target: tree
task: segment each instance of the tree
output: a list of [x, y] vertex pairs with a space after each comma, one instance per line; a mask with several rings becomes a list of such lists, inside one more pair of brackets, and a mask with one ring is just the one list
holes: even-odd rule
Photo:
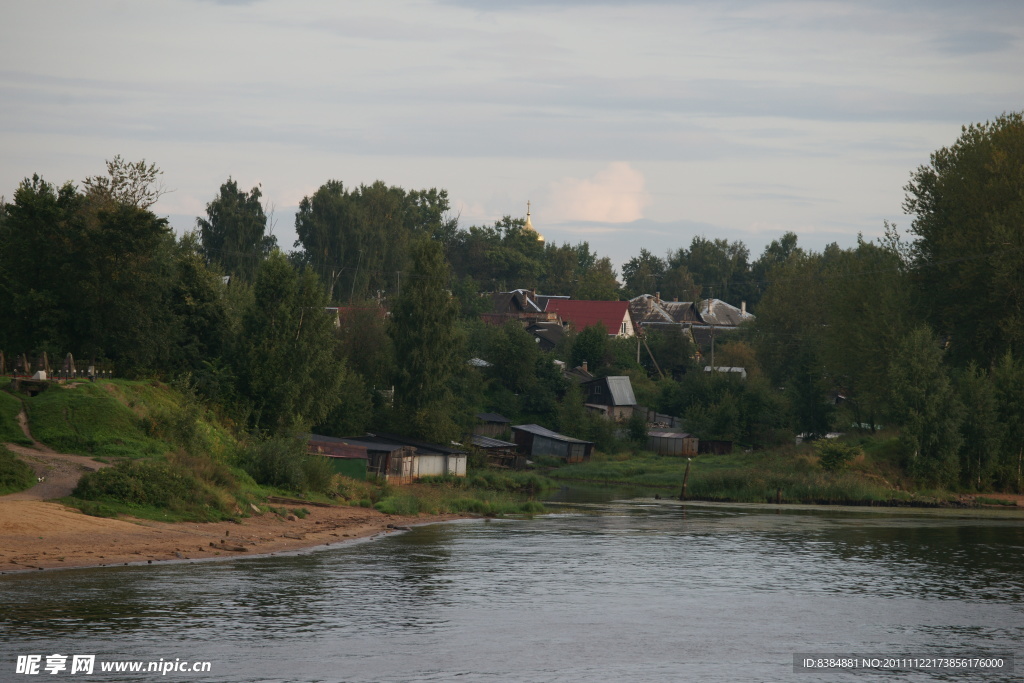
[[276, 246], [276, 237], [267, 233], [267, 217], [261, 202], [261, 191], [259, 186], [253, 187], [248, 194], [238, 189], [237, 182], [230, 178], [220, 188], [219, 195], [206, 206], [207, 219], [197, 218], [195, 223], [199, 229], [203, 253], [210, 264], [217, 264], [224, 272], [252, 282], [260, 263]]
[[457, 323], [459, 307], [448, 291], [450, 275], [440, 244], [423, 238], [410, 247], [411, 263], [408, 281], [393, 308], [390, 332], [394, 344], [397, 367], [395, 386], [395, 409], [414, 436], [443, 443], [457, 437], [459, 433], [457, 410], [451, 385], [463, 362], [462, 337]]
[[580, 366], [584, 362], [588, 362], [588, 371], [595, 373], [603, 365], [608, 346], [608, 333], [603, 324], [599, 322], [587, 327], [576, 335], [572, 342], [570, 362], [572, 367]]
[[311, 265], [325, 283], [331, 299], [363, 300], [379, 292], [401, 291], [402, 273], [407, 267], [409, 244], [423, 237], [437, 237], [451, 242], [455, 240], [454, 226], [445, 216], [448, 209], [447, 193], [443, 190], [407, 191], [378, 181], [370, 185], [361, 185], [353, 190], [345, 188], [341, 181], [330, 180], [301, 202], [296, 217], [297, 247], [301, 245], [305, 262]]
[[919, 167], [906, 187], [905, 212], [914, 215], [911, 232], [917, 236], [914, 258], [914, 280], [930, 322], [940, 334], [950, 337], [950, 351], [954, 361], [962, 365], [970, 359], [987, 368], [1007, 350], [1020, 358], [1024, 352], [1024, 228], [1024, 126], [1024, 119], [1020, 113], [1009, 113], [985, 123], [966, 126], [953, 146], [933, 152], [929, 164]]
[[576, 290], [576, 297], [580, 299], [602, 301], [619, 301], [620, 286], [616, 278], [616, 274], [609, 257], [604, 257], [599, 259], [589, 268], [583, 272]]
[[906, 444], [910, 459], [910, 472], [922, 482], [934, 485], [952, 485], [957, 481], [959, 470], [958, 453], [962, 439], [960, 428], [964, 409], [956, 394], [942, 361], [942, 351], [938, 341], [927, 326], [918, 326], [907, 335], [896, 350], [890, 368], [892, 416], [902, 427], [901, 438]]
[[107, 174], [91, 176], [82, 181], [87, 197], [105, 202], [128, 205], [145, 210], [157, 202], [167, 191], [158, 178], [164, 173], [153, 162], [147, 165], [145, 159], [135, 162], [127, 162], [120, 155], [116, 155], [113, 160], [106, 160]]
[[315, 274], [307, 268], [298, 273], [280, 252], [275, 251], [263, 262], [255, 279], [253, 301], [243, 317], [237, 348], [233, 358], [240, 385], [240, 395], [252, 405], [252, 425], [275, 434], [308, 429], [310, 425], [322, 422], [339, 402], [338, 394], [346, 375], [345, 365], [334, 348], [337, 343], [332, 317], [325, 308], [328, 303], [322, 286]]
[[647, 249], [641, 249], [640, 254], [623, 264], [622, 273], [626, 298], [633, 298], [645, 293], [652, 293], [661, 291], [661, 282], [666, 272], [666, 264], [664, 260], [651, 254]]

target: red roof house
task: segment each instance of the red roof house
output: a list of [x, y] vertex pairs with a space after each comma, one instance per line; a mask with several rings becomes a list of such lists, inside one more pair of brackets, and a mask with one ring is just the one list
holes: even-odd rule
[[611, 336], [631, 337], [635, 334], [630, 314], [629, 301], [594, 301], [563, 299], [549, 299], [545, 308], [545, 312], [558, 314], [563, 323], [568, 323], [578, 331], [601, 322]]

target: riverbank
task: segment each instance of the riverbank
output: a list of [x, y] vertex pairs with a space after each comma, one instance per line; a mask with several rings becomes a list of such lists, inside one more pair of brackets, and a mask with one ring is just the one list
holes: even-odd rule
[[167, 561], [241, 557], [297, 550], [339, 543], [390, 532], [391, 528], [458, 519], [465, 515], [390, 515], [362, 507], [310, 507], [303, 518], [282, 516], [269, 512], [230, 522], [200, 523], [189, 522], [171, 523], [132, 519], [115, 519], [92, 517], [57, 503], [27, 500], [0, 500], [0, 573], [60, 568], [106, 566]]

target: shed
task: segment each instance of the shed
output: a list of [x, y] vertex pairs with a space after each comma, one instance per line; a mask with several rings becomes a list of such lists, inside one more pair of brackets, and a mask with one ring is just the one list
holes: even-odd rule
[[694, 435], [682, 432], [669, 430], [649, 430], [647, 438], [646, 449], [659, 455], [688, 456], [694, 456], [698, 454], [699, 442], [698, 438]]
[[384, 478], [387, 482], [399, 484], [409, 483], [414, 479], [415, 463], [416, 456], [413, 448], [403, 444], [387, 443], [365, 440], [371, 437], [343, 437], [339, 440], [353, 446], [359, 446], [365, 448], [367, 453], [367, 473]]
[[524, 455], [516, 453], [517, 443], [506, 441], [482, 435], [474, 434], [471, 438], [472, 447], [482, 452], [486, 455], [488, 463], [493, 466], [514, 469], [526, 469], [527, 461]]
[[439, 476], [443, 475], [466, 476], [467, 458], [466, 451], [441, 445], [417, 440], [402, 436], [382, 433], [376, 433], [361, 438], [366, 441], [385, 444], [399, 444], [413, 449], [414, 459], [411, 474], [413, 479], [425, 476]]
[[473, 434], [494, 437], [508, 431], [511, 424], [511, 420], [497, 413], [480, 413], [475, 415], [477, 422], [473, 429]]
[[593, 443], [560, 434], [535, 424], [512, 426], [513, 438], [520, 452], [530, 456], [545, 456], [565, 459], [569, 463], [589, 461], [593, 448]]
[[315, 434], [308, 434], [307, 439], [307, 453], [321, 455], [327, 458], [335, 472], [354, 479], [365, 480], [367, 475], [369, 456], [367, 449], [364, 445], [358, 445], [339, 438]]

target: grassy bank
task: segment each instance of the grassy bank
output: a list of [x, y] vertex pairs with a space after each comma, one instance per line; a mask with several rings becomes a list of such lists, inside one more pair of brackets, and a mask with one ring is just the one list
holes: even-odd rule
[[23, 433], [18, 422], [18, 416], [21, 410], [22, 404], [18, 398], [4, 391], [0, 391], [0, 443], [7, 443], [30, 444], [31, 442]]
[[28, 465], [17, 459], [14, 453], [0, 445], [0, 495], [21, 491], [30, 487], [36, 483], [36, 478], [32, 469]]
[[[857, 505], [926, 505], [951, 504], [957, 500], [957, 494], [947, 491], [917, 490], [899, 472], [893, 463], [891, 449], [876, 444], [874, 448], [866, 448], [846, 467], [833, 471], [824, 469], [810, 446], [781, 448], [777, 450], [725, 455], [702, 455], [692, 459], [686, 498], [694, 500], [760, 503], [768, 502]], [[686, 458], [659, 456], [644, 451], [630, 454], [611, 456], [597, 454], [591, 462], [555, 468], [545, 474], [555, 480], [638, 485], [650, 488], [652, 494], [679, 496], [686, 465]]]
[[[16, 418], [24, 401], [34, 438], [56, 450], [95, 457], [114, 466], [84, 476], [71, 496], [62, 501], [91, 515], [109, 517], [124, 515], [163, 521], [215, 521], [238, 518], [274, 507], [266, 502], [275, 496], [327, 503], [372, 507], [388, 514], [463, 513], [487, 515], [530, 514], [544, 509], [534, 498], [551, 483], [530, 473], [479, 472], [468, 478], [432, 477], [413, 485], [397, 487], [382, 481], [359, 482], [333, 473], [325, 458], [306, 455], [303, 442], [293, 438], [260, 439], [234, 434], [190, 394], [156, 381], [110, 381], [51, 386], [36, 397], [17, 397], [0, 393], [1, 428], [11, 424], [21, 434]], [[0, 482], [24, 489], [19, 461], [11, 457], [9, 463], [0, 457]]]

